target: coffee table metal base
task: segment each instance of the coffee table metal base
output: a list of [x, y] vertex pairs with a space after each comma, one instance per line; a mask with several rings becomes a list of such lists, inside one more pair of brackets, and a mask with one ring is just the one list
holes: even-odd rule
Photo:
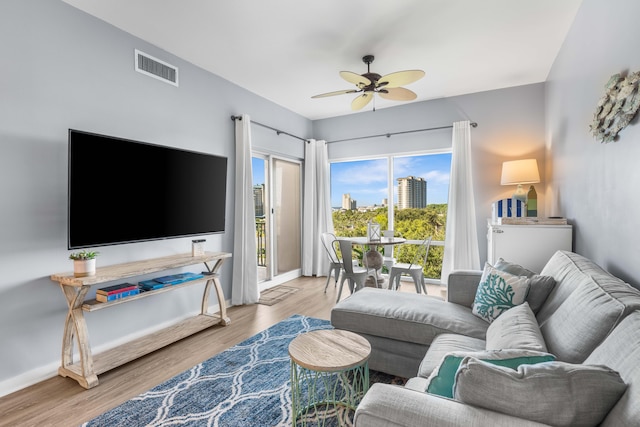
[[305, 427], [313, 415], [313, 425], [324, 426], [327, 418], [340, 415], [340, 406], [348, 411], [355, 412], [357, 406], [369, 388], [369, 377], [368, 360], [360, 365], [341, 371], [315, 371], [299, 366], [292, 359], [291, 364], [292, 420], [292, 426], [301, 425]]

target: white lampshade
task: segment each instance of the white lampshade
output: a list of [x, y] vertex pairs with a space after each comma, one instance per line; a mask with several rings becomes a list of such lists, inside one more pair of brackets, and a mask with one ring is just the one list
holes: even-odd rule
[[536, 159], [526, 159], [524, 160], [519, 160], [503, 162], [501, 180], [501, 185], [531, 184], [540, 182], [540, 178]]

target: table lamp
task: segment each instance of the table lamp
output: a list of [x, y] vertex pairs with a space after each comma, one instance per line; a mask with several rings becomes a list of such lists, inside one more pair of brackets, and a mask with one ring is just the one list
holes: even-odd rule
[[[519, 200], [526, 204], [527, 204], [527, 193], [522, 186], [522, 184], [531, 184], [540, 182], [540, 178], [536, 159], [525, 159], [523, 160], [519, 160], [503, 162], [501, 180], [501, 185], [517, 185], [517, 188], [512, 197], [515, 200]], [[535, 194], [535, 188], [531, 186], [532, 193]]]

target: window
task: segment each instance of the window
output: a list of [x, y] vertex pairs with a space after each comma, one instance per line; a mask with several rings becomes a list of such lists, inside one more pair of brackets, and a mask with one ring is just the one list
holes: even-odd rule
[[[375, 159], [335, 162], [331, 163], [331, 200], [333, 208], [333, 218], [336, 234], [342, 236], [365, 236], [367, 231], [367, 222], [371, 220], [380, 223], [383, 230], [393, 229], [395, 235], [403, 237], [412, 243], [420, 243], [427, 235], [433, 238], [425, 273], [425, 277], [439, 281], [442, 267], [451, 161], [451, 153], [439, 153], [407, 156], [393, 156]], [[395, 248], [398, 262], [410, 262], [416, 249], [415, 245], [400, 245]]]

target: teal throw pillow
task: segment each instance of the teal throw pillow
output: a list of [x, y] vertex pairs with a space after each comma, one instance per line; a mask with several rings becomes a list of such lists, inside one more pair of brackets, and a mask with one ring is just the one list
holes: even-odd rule
[[451, 352], [444, 356], [440, 364], [432, 373], [428, 379], [428, 384], [426, 390], [429, 393], [449, 398], [453, 398], [456, 373], [462, 361], [467, 357], [472, 357], [496, 365], [510, 368], [515, 370], [521, 365], [527, 365], [553, 361], [556, 359], [552, 354], [537, 351], [513, 349], [503, 350], [476, 352]]
[[476, 294], [472, 307], [472, 313], [490, 323], [497, 318], [504, 312], [513, 307], [522, 304], [526, 299], [530, 283], [528, 278], [524, 276], [518, 276], [502, 271], [496, 269], [486, 262], [485, 267]]

